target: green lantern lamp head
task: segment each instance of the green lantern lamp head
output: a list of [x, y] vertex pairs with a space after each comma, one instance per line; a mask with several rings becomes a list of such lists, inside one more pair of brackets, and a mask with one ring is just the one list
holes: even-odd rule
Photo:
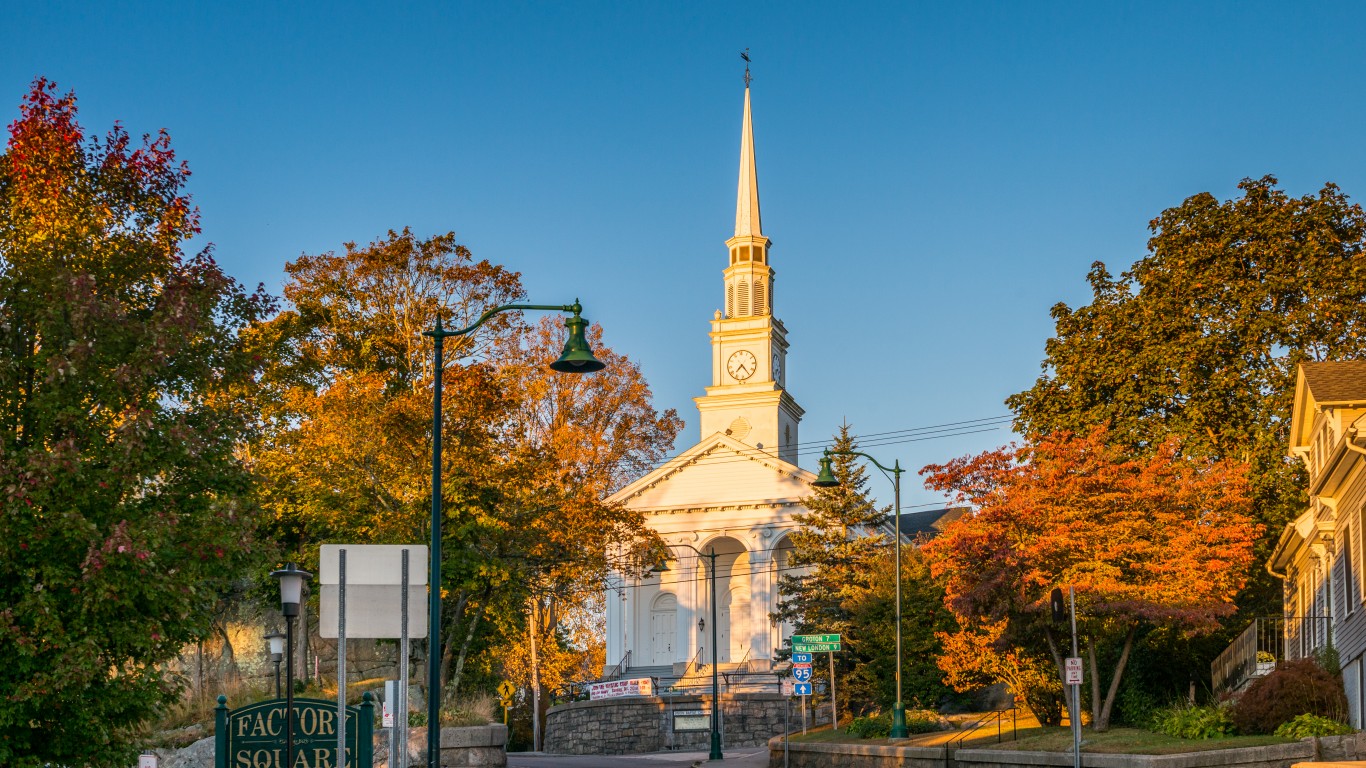
[[830, 454], [827, 450], [819, 461], [819, 472], [817, 477], [812, 483], [813, 486], [819, 488], [830, 488], [839, 486], [840, 482], [833, 474], [831, 470], [831, 459]]
[[549, 366], [553, 370], [562, 373], [587, 373], [599, 371], [605, 368], [605, 364], [595, 358], [585, 335], [587, 321], [581, 317], [581, 305], [576, 301], [572, 308], [573, 316], [565, 320], [569, 333], [560, 358]]

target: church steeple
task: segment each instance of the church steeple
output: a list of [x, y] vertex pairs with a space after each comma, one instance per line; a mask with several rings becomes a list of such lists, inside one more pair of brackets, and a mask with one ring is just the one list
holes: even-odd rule
[[759, 196], [751, 111], [751, 102], [747, 71], [741, 138], [741, 149], [737, 191], [736, 223], [734, 236], [726, 242], [731, 260], [725, 274], [726, 303], [724, 313], [727, 318], [770, 315], [772, 310], [772, 288], [773, 272], [768, 265], [767, 255], [771, 241], [762, 234]]
[[697, 398], [702, 438], [720, 432], [793, 464], [797, 463], [797, 430], [803, 411], [786, 390], [786, 328], [773, 314], [773, 286], [775, 274], [768, 261], [771, 241], [762, 233], [749, 82], [747, 69], [742, 123], [735, 233], [726, 243], [730, 261], [723, 273], [725, 295], [724, 310], [717, 312], [711, 324], [713, 375], [705, 396]]
[[737, 201], [735, 233], [735, 237], [762, 236], [759, 195], [754, 147], [751, 111], [750, 89], [747, 83], [745, 88]]

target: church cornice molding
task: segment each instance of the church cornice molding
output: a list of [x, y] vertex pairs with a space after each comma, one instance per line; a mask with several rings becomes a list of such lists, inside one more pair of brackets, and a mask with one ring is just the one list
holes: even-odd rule
[[665, 516], [693, 514], [711, 514], [729, 512], [749, 512], [765, 510], [779, 510], [791, 508], [805, 508], [802, 500], [792, 500], [775, 502], [733, 503], [700, 506], [694, 505], [675, 507], [665, 507], [635, 510], [644, 514], [654, 516]]
[[[608, 504], [623, 503], [665, 482], [685, 469], [693, 467], [719, 449], [729, 448], [738, 455], [727, 460], [745, 460], [753, 462], [775, 472], [782, 478], [794, 479], [808, 486], [816, 478], [815, 474], [742, 442], [718, 432], [648, 474], [629, 484], [605, 500]], [[781, 501], [757, 501], [753, 503], [801, 503], [795, 500], [791, 502]]]

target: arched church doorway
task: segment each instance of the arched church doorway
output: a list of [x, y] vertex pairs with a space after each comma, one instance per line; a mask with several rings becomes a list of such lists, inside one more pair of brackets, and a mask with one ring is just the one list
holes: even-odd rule
[[[741, 542], [729, 537], [718, 537], [698, 548], [704, 553], [716, 552], [716, 582], [715, 586], [717, 631], [716, 649], [704, 652], [704, 661], [718, 663], [736, 663], [749, 656], [750, 643], [749, 588], [750, 564], [747, 550]], [[710, 558], [702, 558], [704, 581], [698, 584], [705, 592], [706, 619], [710, 621], [711, 574], [705, 572]], [[711, 634], [709, 629], [703, 636], [703, 648], [710, 646]]]
[[665, 592], [658, 595], [654, 600], [651, 607], [650, 629], [651, 647], [651, 665], [671, 665], [675, 659], [674, 648], [677, 638], [677, 598], [671, 593]]

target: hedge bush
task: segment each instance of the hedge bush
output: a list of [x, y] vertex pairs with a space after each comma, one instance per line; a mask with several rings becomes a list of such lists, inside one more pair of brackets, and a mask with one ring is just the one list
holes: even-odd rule
[[849, 734], [863, 739], [874, 738], [887, 738], [890, 732], [891, 724], [891, 714], [875, 713], [867, 716], [854, 717], [846, 729]]
[[1234, 735], [1235, 728], [1228, 708], [1223, 706], [1193, 706], [1184, 704], [1166, 707], [1155, 711], [1152, 716], [1152, 731], [1182, 739], [1204, 739], [1221, 738]]
[[1269, 675], [1254, 682], [1232, 707], [1232, 722], [1239, 732], [1246, 734], [1272, 734], [1281, 724], [1288, 723], [1304, 713], [1338, 721], [1344, 720], [1347, 712], [1347, 701], [1340, 678], [1324, 669], [1312, 659], [1281, 662]]
[[1352, 727], [1342, 722], [1310, 714], [1301, 714], [1290, 721], [1282, 724], [1275, 731], [1275, 735], [1281, 737], [1299, 739], [1311, 736], [1323, 736], [1342, 735], [1355, 732]]

